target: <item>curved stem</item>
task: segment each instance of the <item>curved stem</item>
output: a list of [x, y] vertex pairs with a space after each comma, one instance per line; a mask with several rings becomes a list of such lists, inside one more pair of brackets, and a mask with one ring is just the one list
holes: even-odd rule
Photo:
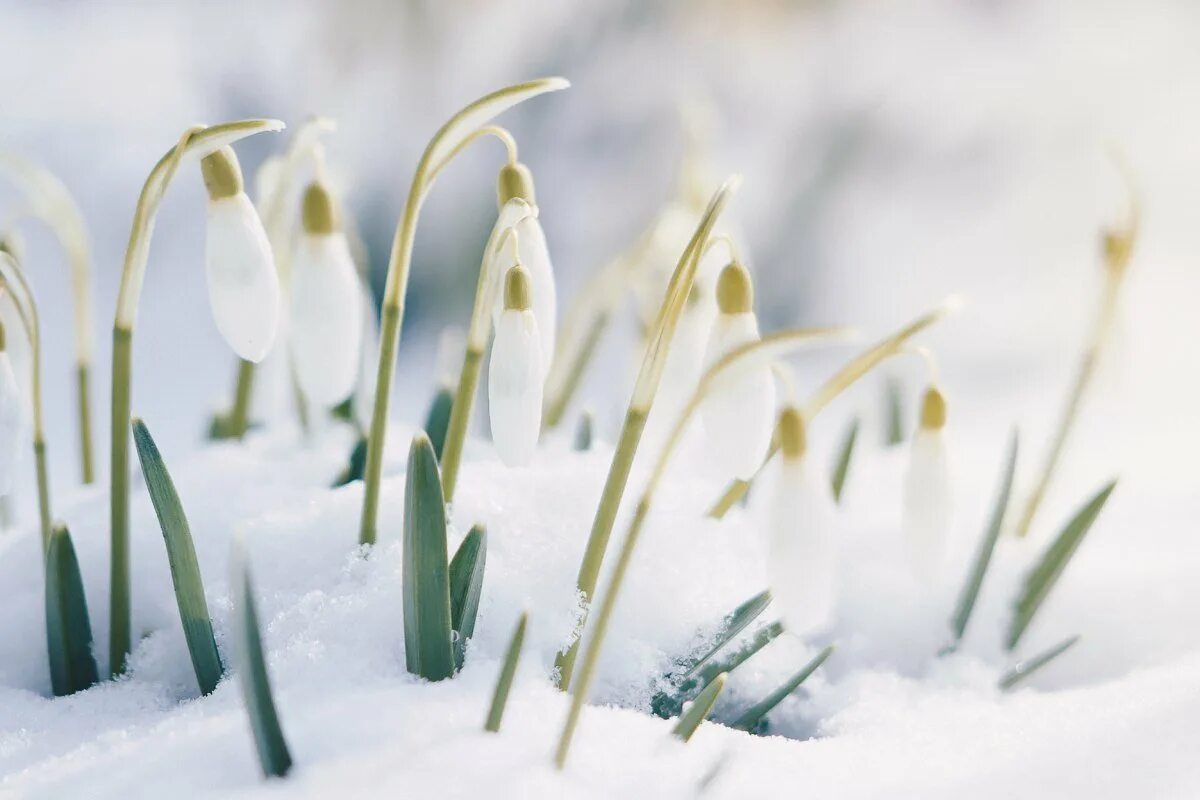
[[[952, 298], [933, 310], [923, 315], [854, 358], [817, 390], [809, 399], [803, 409], [804, 419], [811, 419], [835, 398], [886, 359], [903, 352], [908, 340], [958, 308], [958, 301]], [[774, 442], [764, 463], [750, 480], [734, 480], [708, 512], [709, 517], [720, 519], [743, 497], [762, 470], [779, 449], [778, 442]]]
[[113, 329], [112, 393], [111, 413], [110, 532], [112, 550], [110, 592], [110, 673], [120, 674], [131, 647], [128, 536], [129, 523], [128, 492], [129, 462], [128, 443], [130, 431], [132, 379], [132, 339], [156, 213], [171, 181], [184, 157], [193, 154], [202, 156], [255, 133], [282, 130], [283, 123], [272, 120], [245, 120], [208, 127], [194, 126], [183, 133], [178, 142], [156, 163], [144, 185], [138, 201], [124, 260]]
[[515, 140], [511, 133], [501, 126], [493, 125], [487, 125], [477, 129], [467, 136], [452, 149], [449, 154], [431, 169], [426, 181], [430, 187], [446, 166], [473, 142], [486, 136], [493, 136], [502, 142], [506, 150], [507, 162], [512, 165], [518, 162], [518, 148]]
[[414, 238], [421, 205], [431, 186], [430, 175], [460, 150], [459, 144], [501, 112], [523, 101], [544, 93], [567, 88], [568, 82], [559, 78], [549, 78], [511, 86], [483, 97], [458, 112], [436, 133], [424, 152], [415, 172], [403, 212], [397, 226], [390, 255], [381, 314], [380, 348], [375, 395], [364, 476], [364, 498], [360, 529], [360, 543], [373, 544], [376, 540], [381, 473], [389, 403], [412, 256]]
[[572, 700], [556, 752], [555, 761], [559, 770], [564, 766], [567, 754], [593, 679], [610, 620], [635, 549], [653, 502], [654, 494], [689, 423], [719, 376], [736, 364], [768, 353], [777, 355], [810, 341], [846, 333], [845, 329], [824, 328], [811, 330], [799, 329], [781, 332], [738, 348], [725, 355], [704, 374], [683, 410], [679, 415], [660, 453], [637, 505], [634, 517], [618, 557], [618, 561], [603, 595], [581, 664], [577, 680], [571, 689]]
[[[32, 361], [33, 448], [34, 448], [40, 524], [44, 556], [49, 543], [51, 532], [51, 518], [48, 473], [46, 466], [45, 441], [42, 395], [42, 367], [40, 325], [36, 300], [21, 270], [13, 258], [7, 253], [0, 253], [0, 286], [5, 288], [15, 307], [30, 345]], [[12, 290], [14, 286], [20, 287], [20, 294]]]
[[[656, 394], [671, 342], [696, 274], [700, 251], [740, 181], [740, 176], [733, 176], [715, 193], [682, 255], [668, 285], [664, 300], [650, 333], [646, 351], [589, 536], [577, 578], [577, 589], [586, 603], [591, 603], [600, 570], [640, 440]], [[556, 660], [559, 676], [559, 687], [565, 689], [569, 687], [579, 644], [578, 638]]]
[[497, 289], [500, 284], [500, 276], [495, 273], [499, 263], [497, 255], [507, 242], [512, 246], [514, 264], [518, 259], [518, 236], [516, 225], [533, 215], [532, 206], [519, 199], [511, 202], [518, 202], [525, 206], [524, 214], [498, 236], [495, 230], [489, 238], [480, 268], [474, 304], [468, 329], [466, 349], [462, 368], [453, 401], [442, 453], [442, 476], [446, 503], [452, 501], [481, 370], [483, 357], [491, 329], [492, 310], [495, 306]]

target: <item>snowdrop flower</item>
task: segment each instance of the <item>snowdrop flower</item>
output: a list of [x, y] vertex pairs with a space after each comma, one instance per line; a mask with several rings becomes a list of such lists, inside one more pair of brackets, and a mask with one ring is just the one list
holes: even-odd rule
[[290, 332], [291, 354], [300, 388], [310, 401], [322, 407], [332, 407], [345, 400], [356, 387], [363, 336], [363, 298], [360, 280], [351, 256], [347, 240], [335, 217], [332, 200], [327, 189], [318, 181], [307, 187], [302, 204], [302, 230], [291, 265]]
[[491, 429], [496, 448], [502, 461], [510, 467], [527, 465], [531, 461], [540, 434], [543, 394], [543, 354], [538, 320], [532, 308], [532, 283], [530, 274], [518, 263], [506, 272], [503, 296], [504, 309], [497, 323], [489, 370], [489, 394]]
[[206, 242], [206, 268], [209, 297], [215, 322], [223, 337], [239, 357], [257, 363], [266, 356], [274, 342], [279, 318], [279, 286], [270, 244], [260, 219], [244, 190], [241, 170], [233, 150], [226, 146], [201, 159], [201, 170], [209, 197]]
[[771, 592], [781, 611], [786, 629], [796, 635], [804, 635], [820, 628], [828, 622], [833, 610], [836, 586], [836, 511], [829, 482], [823, 470], [813, 466], [805, 456], [806, 444], [805, 424], [798, 409], [790, 407], [781, 412], [778, 429], [781, 455], [768, 503], [768, 575]]
[[23, 404], [22, 395], [17, 383], [12, 363], [7, 352], [5, 329], [0, 323], [0, 495], [7, 495], [11, 490], [18, 456]]
[[949, 520], [949, 477], [943, 431], [946, 415], [945, 399], [936, 387], [929, 387], [923, 398], [919, 428], [913, 439], [909, 462], [903, 485], [903, 528], [911, 568], [918, 579], [927, 582], [937, 580], [945, 560]]
[[[716, 377], [701, 407], [701, 417], [714, 454], [720, 459], [722, 465], [740, 479], [750, 479], [761, 466], [769, 450], [774, 429], [776, 398], [770, 365], [760, 360], [748, 359], [746, 364], [734, 365]], [[757, 318], [753, 310], [752, 285], [748, 271], [735, 260], [723, 269], [717, 283], [717, 302], [719, 311], [709, 338], [706, 359], [709, 368], [735, 348], [760, 340]]]
[[[532, 176], [528, 168], [522, 163], [508, 163], [499, 172], [497, 194], [500, 211], [493, 234], [493, 241], [500, 242], [505, 230], [512, 228], [517, 235], [518, 260], [525, 269], [529, 278], [532, 311], [537, 323], [543, 358], [543, 377], [549, 368], [556, 345], [557, 301], [555, 279], [544, 232], [539, 221]], [[499, 318], [505, 309], [500, 301], [494, 307], [494, 322], [498, 325]], [[493, 254], [494, 261], [500, 254]], [[505, 279], [498, 275], [497, 281]]]

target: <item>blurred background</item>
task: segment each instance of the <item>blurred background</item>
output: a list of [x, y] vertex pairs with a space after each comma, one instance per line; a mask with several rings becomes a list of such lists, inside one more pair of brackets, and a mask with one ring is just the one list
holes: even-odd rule
[[[1118, 471], [1156, 490], [1193, 490], [1200, 431], [1196, 413], [1200, 232], [1200, 112], [1200, 5], [1189, 2], [946, 0], [783, 2], [403, 2], [376, 0], [242, 3], [0, 2], [0, 146], [48, 166], [73, 190], [87, 218], [95, 257], [97, 462], [107, 465], [109, 334], [123, 252], [139, 190], [150, 168], [190, 123], [276, 116], [294, 126], [316, 113], [338, 120], [327, 151], [364, 236], [377, 291], [414, 165], [430, 136], [458, 107], [500, 86], [544, 75], [564, 75], [572, 89], [535, 100], [504, 116], [537, 180], [538, 198], [565, 306], [594, 270], [630, 246], [674, 192], [689, 135], [699, 144], [714, 184], [734, 170], [746, 176], [732, 211], [744, 258], [756, 276], [763, 327], [850, 322], [879, 335], [954, 291], [968, 298], [968, 310], [928, 339], [941, 354], [955, 424], [987, 430], [990, 465], [1010, 424], [1041, 438], [1056, 413], [1101, 287], [1099, 229], [1122, 218], [1128, 199], [1109, 152], [1120, 152], [1135, 176], [1145, 216], [1111, 356], [1063, 470], [1089, 488]], [[168, 454], [199, 445], [208, 414], [230, 401], [235, 362], [211, 321], [205, 294], [203, 191], [197, 170], [175, 182], [158, 219], [135, 342], [135, 413], [146, 417]], [[443, 325], [466, 323], [484, 241], [495, 217], [494, 179], [502, 157], [494, 144], [480, 144], [446, 172], [425, 208], [417, 238], [395, 407], [416, 420], [430, 397], [432, 344]], [[45, 228], [21, 226], [29, 271], [42, 304], [51, 465], [60, 492], [76, 484], [69, 291], [64, 258]], [[599, 404], [602, 434], [615, 433], [631, 360], [618, 331], [583, 390]], [[237, 147], [247, 173], [289, 141], [287, 134], [252, 138]], [[0, 185], [0, 216], [19, 197]], [[912, 364], [902, 376], [916, 393], [922, 380]]]

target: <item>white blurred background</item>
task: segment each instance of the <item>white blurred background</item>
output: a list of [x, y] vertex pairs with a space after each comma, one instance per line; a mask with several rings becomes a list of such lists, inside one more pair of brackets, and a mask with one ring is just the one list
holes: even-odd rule
[[[628, 246], [672, 193], [684, 142], [680, 108], [702, 108], [714, 177], [737, 170], [747, 178], [734, 206], [765, 326], [846, 322], [880, 334], [953, 291], [967, 295], [969, 308], [929, 339], [941, 355], [955, 425], [987, 432], [989, 471], [1008, 427], [1020, 423], [1036, 456], [1074, 365], [1100, 284], [1099, 226], [1118, 220], [1126, 199], [1106, 149], [1121, 151], [1136, 175], [1144, 205], [1144, 235], [1135, 253], [1117, 340], [1063, 470], [1063, 486], [1092, 488], [1114, 473], [1142, 488], [1143, 503], [1161, 491], [1196, 495], [1197, 420], [1200, 223], [1200, 6], [1189, 2], [958, 0], [779, 2], [398, 2], [2, 2], [0, 15], [0, 145], [50, 167], [77, 194], [93, 235], [97, 308], [97, 462], [107, 465], [108, 341], [120, 265], [138, 192], [152, 164], [190, 123], [269, 115], [295, 125], [315, 112], [338, 119], [339, 131], [328, 140], [330, 163], [347, 178], [348, 202], [363, 228], [377, 289], [414, 164], [430, 135], [457, 107], [502, 85], [544, 75], [564, 74], [574, 86], [503, 117], [537, 178], [538, 198], [565, 300], [604, 262]], [[228, 403], [235, 364], [209, 317], [203, 277], [203, 193], [198, 174], [176, 181], [159, 217], [135, 342], [135, 412], [147, 418], [168, 454], [199, 443], [209, 411]], [[495, 213], [493, 179], [501, 158], [494, 145], [479, 145], [440, 181], [421, 219], [401, 359], [398, 409], [417, 415], [429, 399], [429, 344], [444, 324], [466, 322], [484, 240]], [[43, 313], [51, 464], [58, 493], [76, 483], [68, 284], [62, 256], [47, 231], [21, 229]], [[625, 361], [616, 338], [583, 392], [615, 419]], [[287, 138], [260, 136], [238, 146], [247, 174]], [[1047, 508], [1073, 506], [1081, 492], [1064, 489]], [[8, 186], [0, 187], [0, 214], [17, 199]]]

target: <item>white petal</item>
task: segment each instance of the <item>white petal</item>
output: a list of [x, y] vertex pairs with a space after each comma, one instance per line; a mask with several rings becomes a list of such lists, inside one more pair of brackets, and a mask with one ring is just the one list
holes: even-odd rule
[[0, 495], [7, 495], [12, 488], [21, 439], [22, 417], [22, 405], [21, 392], [15, 376], [12, 363], [7, 352], [0, 352]]
[[239, 357], [254, 362], [260, 361], [269, 351], [275, 338], [279, 315], [279, 287], [270, 245], [258, 215], [244, 192], [209, 203], [206, 245], [206, 269], [210, 304], [218, 330]]
[[[774, 383], [769, 366], [757, 359], [750, 359], [750, 363], [735, 365], [717, 376], [701, 407], [701, 416], [713, 456], [737, 478], [747, 479], [754, 475], [763, 462], [769, 449], [776, 420], [776, 396]], [[740, 314], [719, 314], [713, 325], [706, 356], [706, 368], [712, 366], [732, 350], [760, 338], [755, 315], [749, 312]]]
[[531, 311], [508, 310], [502, 314], [496, 328], [489, 370], [489, 399], [492, 436], [500, 458], [507, 466], [524, 466], [532, 460], [540, 432], [543, 395], [543, 361], [537, 322]]
[[530, 279], [532, 309], [537, 322], [545, 371], [549, 368], [556, 347], [557, 309], [557, 296], [555, 279], [544, 232], [537, 218], [529, 217], [517, 224], [518, 240], [518, 250], [521, 263], [529, 273]]
[[831, 619], [835, 603], [837, 563], [837, 518], [829, 484], [820, 470], [810, 469], [804, 460], [782, 459], [768, 507], [768, 573], [771, 592], [782, 613], [785, 629], [797, 635], [810, 633], [826, 625]]
[[292, 358], [300, 388], [309, 400], [322, 407], [332, 407], [346, 399], [354, 389], [359, 367], [363, 332], [361, 287], [345, 237], [336, 233], [328, 235], [300, 237], [292, 264], [290, 334]]
[[945, 561], [950, 508], [949, 495], [949, 476], [943, 432], [920, 429], [914, 437], [910, 454], [910, 461], [903, 483], [903, 527], [910, 564], [914, 574], [919, 580], [931, 582], [939, 578]]
[[362, 340], [358, 378], [354, 398], [354, 410], [356, 418], [364, 428], [369, 428], [374, 409], [375, 391], [378, 374], [378, 360], [380, 331], [372, 294], [365, 281], [360, 281], [360, 291], [362, 307]]

